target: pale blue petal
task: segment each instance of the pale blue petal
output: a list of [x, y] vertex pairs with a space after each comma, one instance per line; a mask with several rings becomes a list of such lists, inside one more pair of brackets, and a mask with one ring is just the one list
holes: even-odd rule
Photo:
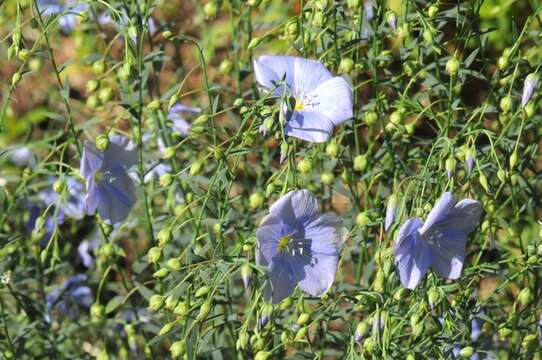
[[311, 101], [307, 102], [306, 109], [313, 110], [321, 114], [332, 122], [336, 126], [353, 117], [353, 91], [351, 86], [341, 77], [335, 77], [322, 83], [313, 90], [310, 94]]
[[294, 226], [307, 223], [314, 219], [320, 213], [317, 199], [315, 197], [312, 193], [305, 189], [301, 190], [291, 191], [284, 195], [271, 206], [270, 213], [279, 217], [285, 222]]
[[[254, 62], [254, 71], [257, 82], [264, 88], [269, 91], [272, 89], [284, 78], [284, 82], [291, 88], [294, 82], [295, 64], [295, 57], [285, 56], [264, 55], [257, 58]], [[277, 96], [282, 94], [282, 87], [278, 87], [274, 92]]]
[[96, 171], [99, 170], [103, 162], [104, 154], [98, 151], [94, 143], [90, 141], [86, 140], [83, 147], [83, 151], [80, 168], [80, 171], [83, 177], [88, 181], [89, 178], [93, 176]]
[[265, 281], [263, 292], [264, 298], [275, 304], [281, 301], [292, 294], [298, 281], [304, 277], [303, 267], [297, 263], [295, 258], [291, 257], [287, 252], [279, 252], [273, 259], [272, 263], [270, 264], [269, 279]]
[[108, 170], [112, 170], [122, 168], [126, 170], [136, 164], [138, 155], [134, 144], [129, 138], [119, 135], [109, 135], [110, 143], [104, 153], [103, 169]]
[[399, 231], [396, 239], [395, 252], [395, 260], [399, 276], [403, 286], [410, 289], [414, 289], [426, 274], [431, 262], [431, 254], [430, 249], [426, 243], [419, 236], [418, 230], [422, 225], [421, 219], [416, 218], [407, 220], [403, 225]]
[[293, 94], [296, 98], [306, 93], [311, 93], [315, 90], [322, 84], [333, 78], [332, 75], [320, 61], [299, 57], [295, 57], [294, 80], [293, 85], [291, 84]]
[[420, 231], [420, 235], [424, 233], [437, 222], [444, 218], [455, 204], [455, 200], [453, 196], [450, 192], [446, 192], [441, 196], [432, 209], [429, 214]]
[[259, 266], [268, 266], [277, 254], [278, 250], [278, 244], [281, 237], [287, 235], [289, 226], [285, 225], [281, 217], [274, 214], [269, 214], [263, 219], [259, 228], [256, 233], [256, 237], [258, 241], [258, 248], [256, 261]]
[[474, 229], [478, 225], [482, 211], [482, 207], [479, 202], [471, 199], [464, 199], [459, 202], [452, 208], [445, 212], [433, 226], [423, 236], [430, 245], [433, 252], [433, 262], [431, 266], [439, 275], [449, 279], [456, 279], [460, 276], [463, 266], [465, 255], [467, 237]]
[[169, 112], [168, 116], [170, 116], [175, 113], [180, 113], [185, 112], [190, 113], [197, 114], [201, 112], [201, 109], [198, 107], [194, 107], [186, 105], [182, 103], [177, 103], [173, 106], [172, 106]]
[[42, 16], [48, 16], [61, 13], [63, 11], [63, 7], [59, 0], [38, 0], [37, 3], [39, 12], [40, 12]]
[[96, 212], [100, 198], [99, 189], [97, 184], [94, 178], [90, 177], [87, 181], [87, 185], [86, 187], [87, 193], [85, 197], [85, 203], [84, 207], [86, 215], [94, 215]]
[[172, 126], [173, 130], [182, 135], [186, 136], [190, 134], [191, 124], [190, 124], [184, 119], [177, 115], [175, 116], [169, 117], [171, 118], [173, 122]]
[[135, 190], [133, 182], [126, 172], [119, 172], [114, 174], [108, 174], [104, 175], [104, 179], [98, 183], [97, 189], [98, 203], [98, 211], [101, 217], [107, 222], [111, 224], [115, 224], [125, 219], [136, 201]]
[[394, 206], [390, 206], [390, 204], [389, 203], [386, 209], [385, 224], [384, 229], [387, 233], [389, 229], [390, 229], [394, 222], [395, 221], [396, 209]]
[[300, 289], [313, 296], [319, 296], [326, 292], [333, 284], [335, 277], [341, 248], [346, 239], [347, 231], [341, 219], [333, 215], [323, 214], [306, 226], [305, 231], [305, 240], [306, 244], [305, 248], [300, 248], [297, 253], [301, 263], [306, 263], [303, 267], [305, 275], [304, 279], [299, 282]]
[[319, 112], [301, 110], [303, 111], [294, 111], [290, 119], [285, 127], [285, 134], [307, 141], [315, 142], [319, 143], [328, 141], [332, 135], [334, 126], [332, 121]]
[[14, 150], [10, 154], [10, 161], [19, 167], [23, 167], [27, 166], [31, 168], [35, 167], [35, 159], [30, 148], [24, 146]]

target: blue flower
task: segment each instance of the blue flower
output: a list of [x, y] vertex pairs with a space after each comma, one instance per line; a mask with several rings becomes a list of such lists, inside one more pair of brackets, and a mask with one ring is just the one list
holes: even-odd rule
[[80, 14], [88, 9], [88, 4], [83, 3], [76, 5], [77, 1], [70, 0], [64, 5], [61, 4], [59, 0], [38, 0], [37, 2], [38, 8], [42, 16], [49, 16], [58, 14], [62, 14], [58, 21], [60, 26], [65, 33], [70, 33], [75, 27], [77, 23], [77, 18]]
[[134, 184], [128, 173], [128, 169], [137, 162], [137, 154], [134, 145], [129, 139], [123, 136], [113, 135], [106, 150], [102, 152], [98, 150], [93, 142], [85, 141], [81, 163], [81, 173], [86, 181], [87, 194], [85, 200], [85, 209], [87, 214], [91, 215], [98, 211], [99, 215], [108, 223], [115, 224], [125, 219], [136, 201], [135, 189]]
[[20, 167], [25, 167], [34, 168], [36, 163], [35, 159], [30, 148], [26, 146], [23, 146], [12, 151], [9, 158], [12, 163]]
[[77, 251], [80, 258], [84, 267], [88, 268], [92, 267], [94, 263], [94, 257], [91, 253], [100, 246], [100, 242], [98, 236], [94, 236], [91, 240], [83, 240], [79, 245]]
[[384, 229], [387, 233], [395, 221], [397, 206], [397, 201], [396, 196], [393, 194], [389, 197], [386, 210], [385, 223]]
[[537, 87], [538, 82], [538, 78], [536, 74], [533, 73], [528, 75], [525, 80], [522, 95], [522, 102], [521, 100], [522, 107], [525, 107], [533, 95]]
[[178, 103], [172, 106], [168, 114], [167, 118], [173, 122], [172, 126], [175, 131], [182, 135], [188, 135], [190, 130], [191, 125], [180, 115], [183, 113], [199, 114], [202, 110], [200, 108], [188, 106], [181, 103]]
[[[332, 136], [334, 127], [342, 123], [353, 116], [352, 87], [341, 77], [335, 77], [318, 61], [298, 57], [284, 56], [261, 56], [254, 61], [254, 68], [256, 79], [265, 91], [274, 91], [274, 95], [279, 97], [286, 95], [295, 98], [295, 105], [286, 115], [285, 134], [304, 140], [314, 142], [325, 142]], [[284, 83], [280, 82], [284, 79]]]
[[448, 192], [442, 195], [429, 214], [425, 222], [418, 218], [407, 220], [400, 229], [396, 238], [395, 253], [395, 261], [401, 282], [406, 288], [414, 289], [425, 275], [430, 267], [438, 274], [448, 279], [456, 279], [460, 276], [464, 261], [467, 237], [477, 225], [481, 216], [482, 208], [480, 202], [470, 199], [465, 199], [456, 203], [452, 194]]
[[269, 279], [264, 284], [264, 298], [276, 304], [292, 293], [297, 284], [305, 292], [313, 296], [320, 296], [330, 288], [335, 278], [340, 251], [347, 235], [347, 230], [344, 226], [341, 219], [333, 215], [320, 213], [317, 199], [308, 190], [290, 191], [270, 207], [270, 212], [263, 220], [256, 234], [258, 242], [257, 264], [266, 268]]
[[91, 289], [86, 284], [87, 277], [83, 274], [79, 274], [66, 279], [61, 287], [55, 289], [49, 293], [46, 297], [47, 308], [49, 313], [46, 317], [49, 322], [50, 320], [50, 314], [53, 310], [57, 310], [61, 315], [68, 316], [72, 318], [77, 318], [79, 307], [88, 308], [91, 306], [94, 300]]

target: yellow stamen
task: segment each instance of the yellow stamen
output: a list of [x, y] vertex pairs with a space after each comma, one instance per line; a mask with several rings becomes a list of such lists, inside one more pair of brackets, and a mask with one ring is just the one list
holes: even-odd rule
[[94, 179], [96, 182], [100, 182], [102, 180], [103, 176], [102, 172], [99, 170], [97, 170], [94, 174]]
[[283, 251], [287, 249], [288, 245], [291, 240], [291, 237], [289, 236], [284, 236], [279, 240], [279, 244], [278, 247], [280, 251]]
[[294, 109], [295, 111], [299, 111], [304, 109], [304, 103], [301, 101], [297, 101], [297, 99], [295, 105]]

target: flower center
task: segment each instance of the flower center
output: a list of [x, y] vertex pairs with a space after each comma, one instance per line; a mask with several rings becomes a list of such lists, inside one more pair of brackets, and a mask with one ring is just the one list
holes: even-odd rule
[[295, 111], [299, 111], [304, 109], [305, 108], [305, 104], [301, 101], [296, 99], [294, 109]]
[[280, 251], [285, 251], [288, 247], [289, 243], [291, 242], [292, 238], [292, 237], [288, 235], [280, 238], [278, 247]]
[[94, 174], [94, 179], [96, 182], [100, 182], [103, 178], [103, 173], [99, 170], [97, 170]]

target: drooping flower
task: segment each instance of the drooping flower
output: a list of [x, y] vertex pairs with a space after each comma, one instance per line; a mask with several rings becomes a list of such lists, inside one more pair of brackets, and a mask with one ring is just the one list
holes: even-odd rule
[[97, 237], [90, 239], [86, 239], [82, 241], [79, 245], [77, 249], [78, 254], [84, 266], [88, 268], [92, 267], [94, 263], [94, 257], [91, 253], [99, 246], [100, 242]]
[[468, 148], [465, 152], [465, 159], [467, 168], [467, 172], [470, 174], [471, 173], [474, 166], [474, 164], [476, 156], [476, 152], [474, 148]]
[[77, 24], [77, 18], [80, 14], [88, 9], [88, 4], [84, 3], [77, 4], [78, 2], [74, 0], [68, 0], [65, 5], [61, 4], [59, 0], [38, 0], [37, 2], [38, 8], [42, 16], [48, 16], [62, 14], [58, 20], [61, 29], [66, 33], [71, 33]]
[[424, 223], [420, 218], [408, 219], [400, 229], [396, 238], [395, 253], [395, 260], [399, 276], [404, 287], [414, 289], [425, 275], [430, 267], [439, 275], [448, 279], [456, 279], [460, 276], [464, 262], [467, 238], [477, 225], [481, 216], [482, 208], [480, 202], [470, 199], [466, 199], [456, 202], [452, 194], [446, 191], [437, 202]]
[[522, 107], [525, 107], [533, 95], [537, 87], [538, 83], [538, 77], [536, 74], [532, 73], [527, 76], [525, 80], [523, 89], [522, 98]]
[[92, 215], [97, 211], [104, 220], [111, 224], [115, 224], [125, 219], [128, 215], [136, 200], [134, 183], [127, 171], [137, 162], [137, 154], [134, 144], [125, 136], [113, 135], [107, 148], [103, 152], [98, 150], [93, 142], [85, 140], [81, 165], [81, 174], [85, 178], [87, 194], [85, 200], [85, 209], [87, 214]]
[[172, 106], [168, 114], [167, 118], [172, 121], [172, 128], [177, 132], [182, 135], [189, 135], [191, 125], [180, 115], [184, 113], [197, 114], [201, 113], [201, 109], [197, 107], [193, 107], [185, 105], [181, 103], [178, 103]]
[[313, 142], [325, 142], [332, 136], [334, 128], [353, 116], [352, 88], [343, 77], [335, 77], [318, 61], [299, 57], [266, 55], [258, 58], [254, 61], [255, 78], [265, 91], [272, 91], [277, 97], [288, 96], [294, 97], [295, 103], [292, 109], [288, 109], [284, 104], [281, 116], [285, 116], [285, 126], [284, 130], [286, 135]]
[[341, 248], [346, 239], [347, 231], [340, 218], [330, 214], [321, 214], [316, 198], [308, 190], [290, 191], [271, 206], [269, 214], [263, 219], [256, 235], [258, 241], [257, 264], [267, 269], [268, 278], [264, 285], [264, 298], [276, 304], [290, 295], [298, 284], [304, 292], [314, 296], [320, 296], [330, 288], [334, 280]]
[[12, 163], [20, 167], [25, 167], [34, 168], [36, 161], [34, 157], [30, 148], [26, 146], [23, 146], [12, 151], [9, 158]]
[[396, 196], [393, 194], [389, 197], [386, 210], [385, 223], [384, 229], [387, 233], [395, 221], [397, 206], [397, 201]]
[[91, 289], [86, 284], [87, 277], [83, 274], [79, 274], [66, 279], [61, 287], [55, 289], [46, 295], [47, 308], [49, 313], [45, 318], [50, 321], [51, 311], [57, 310], [62, 316], [68, 316], [73, 319], [76, 318], [79, 312], [80, 307], [88, 309], [92, 304], [94, 300]]
[[364, 0], [363, 3], [364, 19], [362, 27], [362, 31], [361, 36], [362, 39], [366, 39], [373, 34], [373, 31], [370, 23], [374, 16], [374, 13], [372, 0]]

